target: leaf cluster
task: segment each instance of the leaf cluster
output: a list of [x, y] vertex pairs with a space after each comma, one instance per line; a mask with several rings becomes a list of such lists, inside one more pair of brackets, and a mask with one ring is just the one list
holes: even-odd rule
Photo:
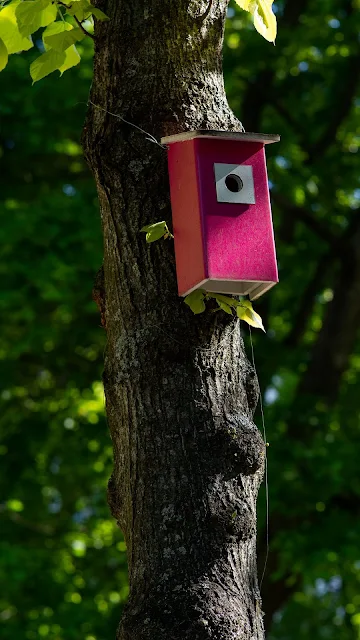
[[[202, 289], [197, 289], [185, 297], [184, 301], [190, 308], [194, 314], [199, 314], [206, 310], [205, 301], [214, 299], [218, 305], [218, 310], [222, 310], [230, 315], [236, 314], [239, 318], [255, 328], [259, 328], [265, 331], [262, 322], [261, 317], [254, 310], [250, 301], [244, 299], [240, 301], [232, 297], [220, 294], [207, 292]], [[146, 243], [152, 243], [162, 238], [169, 239], [174, 237], [169, 230], [167, 223], [165, 221], [161, 221], [144, 226], [140, 231], [146, 233]]]
[[230, 315], [236, 314], [238, 318], [246, 322], [252, 327], [259, 328], [265, 331], [261, 317], [254, 311], [251, 301], [244, 299], [238, 300], [232, 297], [221, 294], [208, 292], [202, 289], [196, 289], [185, 297], [184, 301], [190, 308], [194, 314], [199, 314], [205, 311], [206, 307], [206, 301], [213, 299], [215, 300], [218, 306], [217, 310], [221, 310]]
[[[60, 75], [80, 62], [80, 55], [75, 45], [87, 35], [93, 37], [87, 29], [92, 27], [94, 17], [99, 20], [108, 20], [107, 16], [100, 10], [95, 7], [87, 0], [69, 0], [54, 2], [50, 0], [14, 0], [0, 8], [0, 72], [7, 66], [9, 55], [31, 49], [34, 45], [32, 37], [40, 28], [45, 28], [42, 34], [42, 44], [44, 52], [30, 64], [30, 73], [33, 83], [43, 78], [56, 70], [60, 71]], [[85, 22], [87, 28], [82, 24]]]
[[[0, 516], [1, 520], [0, 551], [0, 640], [99, 640], [114, 637], [127, 594], [126, 545], [106, 503], [107, 483], [112, 471], [112, 448], [106, 425], [101, 377], [105, 335], [100, 325], [98, 309], [90, 297], [94, 276], [102, 262], [102, 244], [98, 220], [98, 205], [94, 181], [84, 162], [79, 140], [91, 78], [92, 40], [84, 37], [82, 61], [59, 81], [56, 73], [31, 87], [27, 81], [29, 62], [25, 56], [12, 56], [2, 75], [0, 153], [3, 162], [0, 201], [0, 272], [2, 281], [0, 300]], [[36, 57], [36, 47], [27, 55]]]

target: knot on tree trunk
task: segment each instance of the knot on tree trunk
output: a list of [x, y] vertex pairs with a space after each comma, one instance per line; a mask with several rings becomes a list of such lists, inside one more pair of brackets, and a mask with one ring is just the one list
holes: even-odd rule
[[240, 415], [233, 418], [217, 429], [210, 447], [213, 446], [216, 453], [214, 463], [218, 471], [223, 473], [225, 478], [233, 478], [239, 476], [239, 474], [248, 475], [252, 475], [263, 467], [265, 454], [265, 445], [262, 437], [255, 424], [244, 415]]

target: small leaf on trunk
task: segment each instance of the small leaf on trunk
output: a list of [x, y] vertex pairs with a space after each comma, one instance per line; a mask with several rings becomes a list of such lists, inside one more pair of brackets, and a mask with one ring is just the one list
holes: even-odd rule
[[184, 301], [190, 308], [194, 314], [199, 314], [206, 310], [204, 299], [205, 297], [205, 291], [201, 290], [202, 289], [197, 289], [185, 297]]
[[146, 233], [146, 242], [150, 243], [160, 239], [169, 233], [166, 222], [164, 221], [159, 222], [142, 227], [140, 231]]

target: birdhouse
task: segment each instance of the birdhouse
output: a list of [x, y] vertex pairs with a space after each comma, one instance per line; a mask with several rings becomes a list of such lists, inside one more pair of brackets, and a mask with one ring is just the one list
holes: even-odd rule
[[265, 144], [279, 141], [279, 135], [201, 130], [166, 137], [161, 140], [168, 148], [168, 161], [177, 275], [179, 295], [184, 296], [198, 288], [215, 293], [249, 295], [252, 300], [257, 298], [279, 281], [278, 277], [265, 155]]

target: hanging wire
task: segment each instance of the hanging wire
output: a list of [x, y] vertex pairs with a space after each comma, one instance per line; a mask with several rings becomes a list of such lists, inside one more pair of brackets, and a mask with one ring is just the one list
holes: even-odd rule
[[264, 410], [261, 390], [258, 375], [256, 369], [254, 351], [252, 336], [251, 326], [249, 324], [249, 331], [251, 351], [252, 361], [253, 368], [257, 377], [259, 386], [259, 401], [261, 416], [263, 435], [265, 446], [265, 483], [266, 505], [266, 552], [263, 570], [260, 582], [260, 591], [261, 589], [267, 565], [269, 553], [269, 494], [268, 471], [267, 449], [268, 443], [267, 444]]
[[[90, 103], [94, 107], [110, 115], [119, 119], [123, 122], [136, 129], [145, 135], [147, 140], [155, 144], [164, 150], [168, 149], [167, 145], [163, 144], [157, 140], [154, 136], [137, 125], [125, 119], [119, 115], [109, 111], [103, 107], [94, 103], [89, 99], [87, 103], [86, 103], [88, 107]], [[241, 131], [243, 134], [246, 130], [242, 123], [240, 121]]]
[[94, 107], [110, 115], [119, 119], [123, 122], [136, 129], [145, 135], [147, 140], [155, 144], [164, 150], [166, 150], [167, 146], [162, 144], [151, 134], [141, 128], [137, 125], [126, 120], [121, 116], [117, 114], [111, 112], [100, 106], [95, 104], [89, 98], [88, 105], [90, 104]]

